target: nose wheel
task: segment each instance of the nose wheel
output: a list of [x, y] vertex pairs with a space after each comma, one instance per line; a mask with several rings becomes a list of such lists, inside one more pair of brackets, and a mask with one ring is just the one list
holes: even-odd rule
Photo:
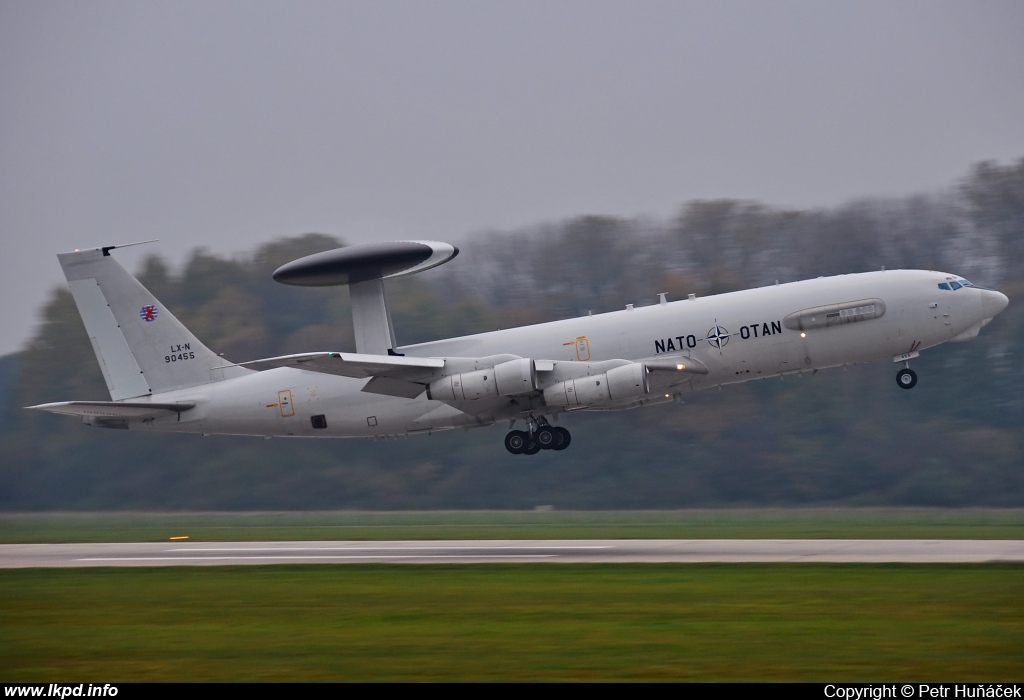
[[911, 389], [915, 387], [918, 380], [917, 375], [911, 368], [903, 368], [898, 371], [896, 377], [897, 384], [903, 389]]

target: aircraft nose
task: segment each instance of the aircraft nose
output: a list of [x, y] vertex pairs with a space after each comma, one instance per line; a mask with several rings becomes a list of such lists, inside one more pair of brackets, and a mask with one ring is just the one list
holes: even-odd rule
[[987, 320], [992, 318], [1001, 312], [1007, 307], [1009, 300], [1007, 296], [997, 291], [981, 289], [980, 291], [982, 296], [982, 307], [984, 316]]

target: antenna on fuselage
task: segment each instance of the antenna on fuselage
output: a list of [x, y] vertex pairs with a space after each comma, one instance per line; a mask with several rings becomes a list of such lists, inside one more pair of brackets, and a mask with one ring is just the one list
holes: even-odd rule
[[355, 339], [357, 352], [363, 354], [396, 355], [396, 342], [384, 291], [383, 279], [417, 273], [448, 262], [458, 254], [458, 248], [447, 243], [431, 241], [402, 241], [359, 245], [335, 249], [303, 257], [279, 267], [273, 274], [273, 279], [281, 283], [300, 286], [349, 286]]

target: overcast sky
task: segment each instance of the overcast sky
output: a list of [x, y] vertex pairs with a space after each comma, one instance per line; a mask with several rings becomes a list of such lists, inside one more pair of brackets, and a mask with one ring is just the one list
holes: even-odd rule
[[[246, 251], [269, 239], [309, 231], [331, 232], [352, 241], [419, 238], [463, 239], [481, 230], [513, 227], [585, 214], [669, 216], [689, 199], [731, 197], [799, 207], [831, 206], [857, 197], [931, 191], [951, 185], [980, 159], [1010, 162], [1024, 155], [1024, 2], [819, 2], [488, 1], [255, 2], [61, 2], [0, 0], [0, 197], [2, 354], [20, 349], [33, 331], [39, 308], [63, 279], [54, 254], [72, 248], [159, 238], [149, 249], [179, 263], [197, 245], [219, 252]], [[133, 270], [144, 252], [120, 255]]]

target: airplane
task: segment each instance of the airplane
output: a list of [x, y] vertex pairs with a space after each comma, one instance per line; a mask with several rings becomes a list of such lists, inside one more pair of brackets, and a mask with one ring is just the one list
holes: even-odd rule
[[[886, 359], [898, 364], [896, 380], [900, 389], [912, 389], [919, 379], [909, 363], [923, 351], [944, 343], [970, 340], [1009, 304], [1006, 296], [953, 274], [921, 270], [889, 270], [824, 277], [671, 302], [662, 293], [655, 304], [539, 324], [405, 346], [397, 345], [384, 290], [384, 280], [427, 270], [454, 259], [458, 248], [438, 241], [403, 241], [342, 247], [285, 263], [272, 274], [275, 281], [296, 286], [349, 286], [356, 353], [326, 350], [233, 363], [208, 349], [111, 255], [116, 245], [57, 254], [109, 390], [111, 401], [64, 401], [27, 408], [79, 417], [89, 426], [159, 432], [300, 437], [399, 437], [509, 422], [504, 444], [513, 455], [565, 450], [572, 435], [557, 423], [560, 415], [580, 411], [622, 410], [675, 401], [700, 389]], [[512, 429], [521, 420], [526, 430]]]

